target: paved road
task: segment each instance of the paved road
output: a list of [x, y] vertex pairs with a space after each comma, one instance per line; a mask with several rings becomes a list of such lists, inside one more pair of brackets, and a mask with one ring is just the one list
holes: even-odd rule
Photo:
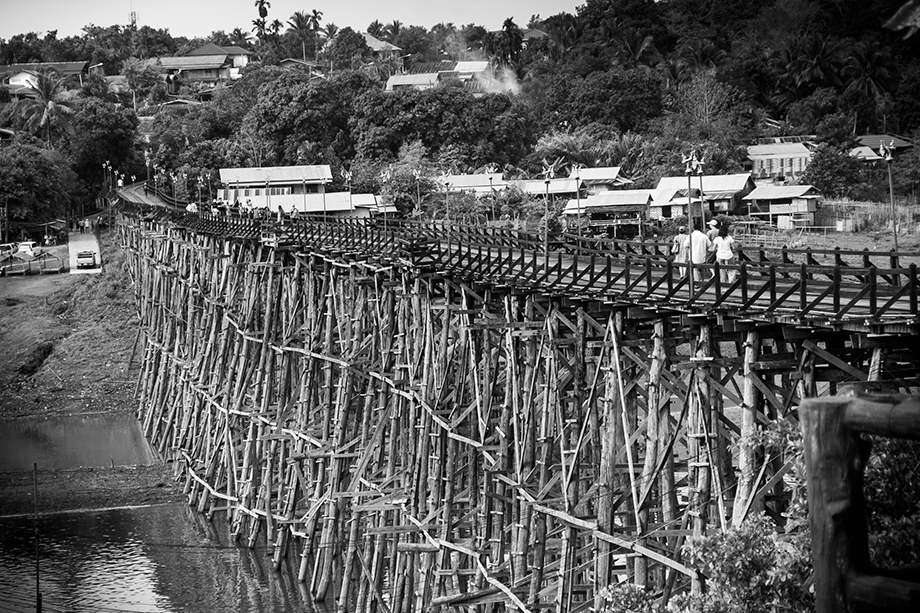
[[[98, 266], [101, 262], [101, 252], [99, 244], [95, 234], [91, 230], [84, 233], [77, 232], [69, 232], [68, 239], [69, 264], [70, 274], [97, 274], [101, 273], [101, 267]], [[95, 252], [97, 256], [97, 267], [90, 269], [85, 268], [81, 269], [77, 268], [77, 264], [76, 259], [79, 252], [88, 250]]]

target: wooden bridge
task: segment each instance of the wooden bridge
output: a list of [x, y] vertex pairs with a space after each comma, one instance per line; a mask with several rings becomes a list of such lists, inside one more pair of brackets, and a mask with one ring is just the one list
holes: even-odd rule
[[663, 601], [679, 591], [705, 589], [705, 577], [680, 559], [687, 538], [739, 524], [751, 513], [766, 512], [781, 522], [788, 500], [783, 481], [794, 460], [757, 444], [756, 432], [779, 420], [795, 420], [801, 400], [835, 393], [843, 382], [915, 391], [919, 376], [916, 254], [780, 249], [744, 253], [724, 283], [717, 266], [697, 265], [694, 282], [673, 264], [666, 243], [582, 240], [564, 235], [545, 252], [540, 237], [506, 230], [394, 220], [274, 221], [192, 214], [124, 202], [119, 232], [133, 279], [145, 349], [138, 396], [147, 436], [160, 451], [178, 461], [190, 503], [207, 514], [227, 513], [233, 534], [250, 546], [262, 541], [272, 549], [276, 566], [296, 574], [316, 599], [334, 602], [337, 611], [598, 610], [603, 587], [625, 579], [645, 586]]

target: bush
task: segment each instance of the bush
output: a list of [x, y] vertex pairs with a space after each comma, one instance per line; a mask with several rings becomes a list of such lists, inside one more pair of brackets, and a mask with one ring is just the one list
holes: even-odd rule
[[707, 592], [698, 595], [682, 594], [669, 603], [668, 611], [672, 613], [772, 613], [776, 611], [810, 611], [813, 607], [813, 597], [808, 579], [811, 572], [810, 549], [806, 535], [786, 535], [778, 533], [772, 520], [763, 514], [750, 518], [742, 527], [691, 541], [683, 550], [687, 565], [700, 569], [707, 578]]

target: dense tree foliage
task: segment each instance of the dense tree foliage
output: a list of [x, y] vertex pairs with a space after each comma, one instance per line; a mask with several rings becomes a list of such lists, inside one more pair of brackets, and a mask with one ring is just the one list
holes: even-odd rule
[[16, 143], [0, 147], [0, 194], [7, 204], [9, 217], [13, 221], [27, 221], [44, 220], [65, 215], [71, 202], [76, 179], [60, 152], [45, 149], [34, 144]]
[[[920, 36], [905, 37], [882, 26], [900, 6], [898, 0], [869, 0], [859, 3], [813, 0], [767, 0], [758, 4], [733, 0], [588, 0], [573, 13], [533, 17], [525, 26], [508, 19], [493, 33], [476, 24], [439, 23], [427, 28], [382, 18], [367, 25], [367, 32], [400, 48], [399, 57], [374, 54], [356, 29], [325, 22], [321, 11], [299, 11], [283, 19], [267, 2], [255, 3], [252, 23], [195, 38], [175, 37], [163, 28], [86, 25], [81, 35], [59, 38], [56, 32], [20, 34], [0, 42], [0, 62], [87, 60], [102, 65], [106, 74], [125, 74], [129, 92], [118, 92], [98, 77], [87, 78], [75, 101], [49, 89], [47, 100], [6, 107], [6, 122], [33, 134], [63, 152], [74, 170], [93, 174], [99, 157], [82, 136], [70, 137], [73, 127], [88, 135], [112, 127], [120, 144], [103, 156], [142, 172], [139, 150], [124, 147], [133, 119], [118, 116], [109, 106], [137, 107], [139, 116], [156, 114], [168, 91], [150, 58], [187, 52], [206, 43], [248, 46], [257, 56], [232, 88], [218, 88], [212, 102], [188, 109], [158, 111], [148, 147], [157, 167], [194, 176], [220, 166], [313, 163], [331, 163], [337, 187], [346, 185], [341, 171], [351, 169], [354, 188], [399, 191], [401, 206], [412, 204], [413, 164], [429, 173], [479, 171], [492, 162], [512, 176], [537, 173], [543, 158], [563, 157], [565, 164], [618, 165], [641, 186], [653, 186], [661, 175], [682, 172], [681, 156], [694, 147], [704, 154], [707, 172], [733, 172], [744, 168], [744, 147], [757, 137], [812, 134], [824, 145], [806, 179], [833, 195], [884, 197], [885, 173], [856, 163], [846, 155], [856, 134], [885, 131], [915, 137], [920, 129]], [[456, 81], [428, 91], [383, 92], [387, 77], [396, 72], [430, 70], [442, 60], [490, 59], [496, 76], [476, 90]], [[899, 194], [916, 194], [920, 188], [914, 153], [893, 164], [895, 186]], [[286, 56], [315, 62], [324, 78], [273, 65]], [[512, 218], [528, 204], [502, 203]], [[389, 167], [390, 184], [380, 180]]]

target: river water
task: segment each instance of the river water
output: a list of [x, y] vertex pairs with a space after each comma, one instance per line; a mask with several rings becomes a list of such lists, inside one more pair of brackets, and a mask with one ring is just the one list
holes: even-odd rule
[[[296, 581], [296, 570], [287, 564], [276, 572], [264, 543], [252, 550], [231, 544], [220, 515], [211, 523], [182, 503], [133, 508], [41, 515], [36, 520], [31, 517], [0, 518], [0, 612], [35, 612], [35, 579], [36, 527], [39, 557], [39, 583], [45, 612], [202, 612], [325, 611], [325, 607], [309, 604], [307, 586]], [[0, 473], [30, 470], [34, 461], [42, 468], [63, 469], [114, 464], [149, 464], [156, 461], [132, 416], [86, 416], [0, 424]]]

